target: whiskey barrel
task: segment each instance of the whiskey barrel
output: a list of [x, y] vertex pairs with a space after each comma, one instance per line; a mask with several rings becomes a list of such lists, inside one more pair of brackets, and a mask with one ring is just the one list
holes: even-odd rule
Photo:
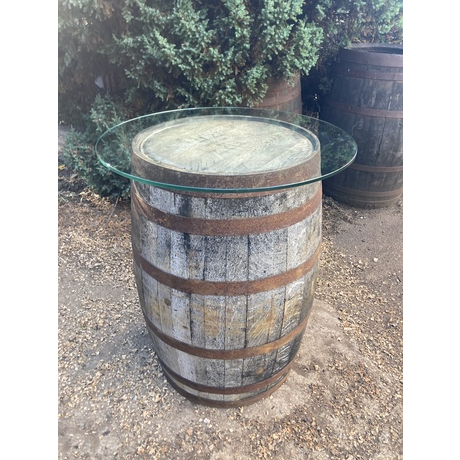
[[[252, 117], [205, 116], [162, 123], [140, 132], [133, 140], [133, 175], [160, 182], [183, 184], [185, 190], [169, 189], [138, 182], [132, 182], [132, 240], [135, 276], [143, 315], [157, 355], [166, 376], [173, 387], [188, 399], [201, 404], [220, 407], [240, 406], [253, 403], [275, 391], [286, 379], [300, 345], [313, 302], [320, 250], [321, 232], [321, 182], [296, 187], [254, 192], [248, 191], [253, 185], [275, 187], [319, 172], [319, 141], [309, 131]], [[215, 193], [218, 187], [235, 190], [230, 193]]]
[[297, 74], [290, 79], [286, 80], [278, 80], [271, 77], [267, 80], [268, 87], [267, 91], [263, 99], [255, 107], [268, 110], [272, 110], [286, 112], [290, 112], [300, 114], [302, 113], [302, 106], [301, 83], [300, 74]]
[[377, 44], [354, 44], [347, 48], [341, 49], [339, 53], [339, 63], [336, 68], [331, 92], [322, 109], [320, 118], [346, 130], [355, 140], [358, 146], [357, 158], [347, 169], [323, 182], [324, 192], [337, 200], [357, 207], [370, 208], [386, 207], [396, 203], [403, 193], [403, 48], [399, 45]]

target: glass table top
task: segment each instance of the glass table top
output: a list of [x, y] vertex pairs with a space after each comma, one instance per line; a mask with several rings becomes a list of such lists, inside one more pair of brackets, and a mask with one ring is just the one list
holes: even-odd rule
[[218, 193], [259, 192], [299, 186], [325, 179], [341, 171], [350, 165], [356, 157], [357, 145], [351, 136], [340, 128], [316, 118], [287, 112], [247, 108], [226, 107], [222, 108], [193, 108], [154, 113], [128, 120], [113, 127], [100, 136], [95, 145], [95, 151], [100, 162], [110, 170], [131, 180], [173, 190], [200, 191]]

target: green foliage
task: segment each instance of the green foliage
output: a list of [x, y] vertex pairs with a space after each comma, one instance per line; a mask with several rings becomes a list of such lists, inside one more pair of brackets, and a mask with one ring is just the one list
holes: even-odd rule
[[[94, 150], [94, 144], [98, 137], [111, 127], [125, 120], [127, 115], [126, 110], [121, 103], [118, 103], [110, 97], [102, 97], [97, 95], [90, 113], [90, 119], [87, 124], [86, 132], [82, 132], [72, 129], [68, 135], [63, 150], [63, 157], [65, 164], [78, 174], [90, 190], [102, 196], [111, 198], [118, 197], [124, 198], [129, 197], [130, 189], [130, 181], [110, 171], [100, 163]], [[105, 158], [109, 163], [112, 159], [115, 164], [123, 161], [129, 166], [129, 157], [120, 158], [119, 152], [106, 149], [103, 153]], [[120, 146], [124, 139], [120, 139]]]
[[317, 60], [321, 34], [320, 29], [300, 18], [302, 0], [225, 0], [218, 2], [211, 0], [192, 1], [188, 0], [172, 2], [167, 6], [158, 2], [146, 2], [138, 0], [136, 12], [130, 11], [129, 22], [122, 34], [113, 37], [112, 61], [126, 69], [126, 75], [131, 83], [131, 100], [135, 100], [136, 91], [151, 92], [151, 105], [144, 110], [152, 112], [160, 108], [165, 109], [204, 106], [255, 105], [265, 94], [267, 77], [288, 78], [299, 72], [307, 73]]
[[[283, 79], [298, 73], [307, 74], [318, 58], [318, 51], [322, 36], [321, 30], [302, 17], [302, 0], [174, 0], [59, 0], [59, 115], [61, 120], [78, 128], [69, 139], [66, 157], [69, 166], [74, 168], [92, 189], [102, 194], [113, 194], [119, 188], [125, 193], [125, 184], [101, 167], [88, 145], [94, 144], [103, 127], [107, 128], [114, 125], [121, 112], [115, 114], [101, 103], [110, 96], [119, 100], [129, 114], [128, 118], [169, 109], [203, 106], [229, 106], [254, 105], [266, 94], [268, 78]], [[104, 88], [99, 90], [95, 83], [98, 78], [104, 81]], [[106, 94], [105, 98], [99, 97], [99, 93]]]
[[304, 102], [312, 104], [313, 99], [320, 99], [331, 90], [333, 67], [337, 59], [339, 49], [353, 43], [374, 43], [401, 44], [403, 39], [403, 0], [306, 0], [304, 6], [304, 14], [312, 21], [323, 30], [324, 34], [320, 55], [315, 67], [310, 72], [308, 79], [304, 79]]
[[[59, 120], [77, 128], [69, 138], [65, 156], [67, 162], [94, 190], [103, 195], [129, 194], [129, 182], [106, 170], [96, 159], [92, 147], [101, 133], [121, 121], [149, 113], [179, 108], [211, 106], [252, 106], [257, 104], [267, 91], [267, 78], [288, 79], [298, 72], [303, 75], [303, 86], [307, 87], [305, 99], [316, 99], [328, 91], [331, 80], [331, 67], [341, 46], [358, 41], [397, 43], [402, 41], [402, 0], [122, 0], [58, 0]], [[103, 81], [103, 89], [95, 85], [96, 79]]]
[[106, 50], [107, 45], [111, 42], [113, 33], [120, 27], [123, 21], [120, 15], [120, 8], [125, 2], [121, 0], [106, 1], [102, 0], [59, 0], [58, 5], [58, 102], [59, 119], [67, 124], [84, 125], [92, 104], [98, 92], [98, 88], [95, 84], [96, 77], [103, 76], [109, 81], [123, 81], [124, 73], [122, 69], [111, 63]]
[[324, 39], [321, 56], [336, 54], [338, 48], [354, 43], [401, 43], [403, 32], [403, 0], [311, 0], [305, 2], [304, 11], [306, 15], [324, 30]]
[[306, 74], [317, 61], [322, 31], [302, 16], [302, 0], [178, 0], [174, 1], [156, 0], [118, 0], [114, 1], [76, 0], [61, 0], [59, 7], [59, 50], [60, 102], [61, 116], [66, 120], [75, 118], [74, 108], [80, 111], [88, 110], [97, 92], [94, 82], [98, 76], [103, 76], [111, 93], [123, 94], [127, 102], [141, 114], [162, 110], [186, 107], [207, 106], [254, 105], [265, 95], [267, 78], [284, 79], [300, 72]]

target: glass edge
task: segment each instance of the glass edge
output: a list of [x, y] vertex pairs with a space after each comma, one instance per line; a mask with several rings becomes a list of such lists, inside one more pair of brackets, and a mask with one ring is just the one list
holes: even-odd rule
[[[247, 107], [194, 107], [196, 108], [177, 109], [147, 114], [126, 120], [115, 125], [103, 132], [96, 141], [93, 148], [97, 158], [100, 163], [109, 170], [130, 180], [148, 185], [170, 190], [198, 192], [227, 194], [230, 193], [251, 193], [272, 191], [292, 188], [310, 184], [327, 179], [341, 172], [351, 165], [355, 159], [357, 154], [357, 146], [356, 142], [351, 135], [341, 128], [321, 119], [295, 113]], [[148, 180], [131, 174], [116, 168], [104, 160], [98, 152], [98, 146], [101, 139], [123, 125], [146, 118], [177, 113], [187, 113], [198, 112], [207, 110], [216, 111], [223, 110], [227, 111], [233, 109], [249, 112], [274, 113], [294, 117], [299, 117], [329, 126], [334, 130], [343, 132], [346, 136], [350, 138], [354, 144], [354, 153], [350, 160], [343, 166], [331, 172], [300, 182], [265, 187], [232, 189], [208, 188], [184, 186], [176, 184], [171, 184]], [[316, 137], [319, 135], [313, 132]], [[287, 122], [283, 119], [279, 121]]]

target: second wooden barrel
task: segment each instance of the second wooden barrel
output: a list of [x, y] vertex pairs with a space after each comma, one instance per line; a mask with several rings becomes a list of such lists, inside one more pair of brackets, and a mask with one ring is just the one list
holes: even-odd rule
[[255, 107], [263, 109], [280, 111], [285, 112], [290, 112], [300, 114], [302, 113], [302, 106], [301, 83], [300, 74], [297, 74], [289, 80], [276, 80], [272, 78], [268, 78], [268, 90], [261, 102]]
[[[190, 189], [171, 190], [137, 182], [132, 183], [132, 236], [135, 275], [143, 314], [159, 360], [168, 379], [174, 388], [190, 400], [206, 405], [224, 407], [250, 404], [274, 392], [286, 379], [300, 345], [313, 303], [320, 251], [321, 231], [321, 182], [286, 189], [248, 192], [252, 186], [284, 184], [318, 172], [320, 167], [318, 139], [306, 130], [292, 131], [291, 127], [260, 120], [226, 117], [199, 117], [154, 126], [139, 134], [133, 144], [133, 170], [136, 176], [183, 184]], [[245, 190], [240, 193], [221, 193], [201, 191], [199, 187]]]
[[331, 92], [321, 111], [321, 118], [347, 131], [355, 140], [358, 146], [358, 152], [355, 161], [344, 171], [324, 181], [323, 184], [325, 193], [340, 201], [354, 206], [374, 208], [386, 207], [396, 203], [403, 192], [403, 46], [371, 43], [372, 44], [354, 44], [340, 51]]

